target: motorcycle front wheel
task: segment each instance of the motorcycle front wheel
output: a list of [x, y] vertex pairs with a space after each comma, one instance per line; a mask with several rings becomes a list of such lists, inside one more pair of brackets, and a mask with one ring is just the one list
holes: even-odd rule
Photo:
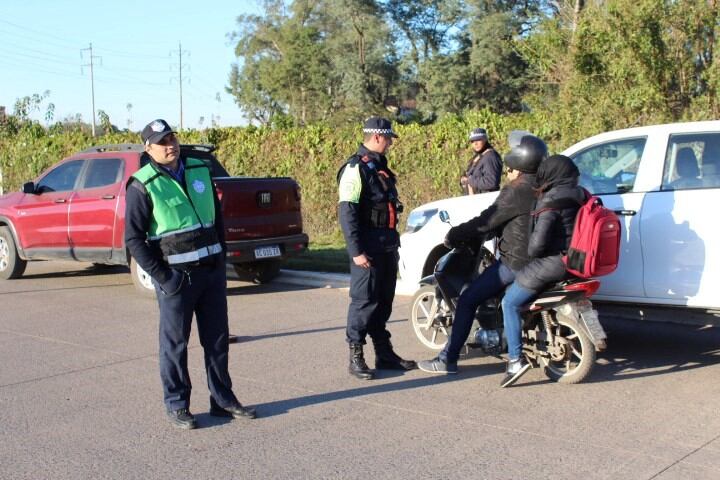
[[[548, 344], [548, 356], [540, 356], [539, 359], [545, 374], [550, 379], [559, 383], [572, 384], [580, 383], [587, 378], [594, 366], [596, 358], [596, 349], [589, 337], [574, 319], [552, 312], [557, 322], [551, 329], [554, 339], [554, 345]], [[544, 325], [540, 321], [538, 328], [544, 329]]]
[[444, 308], [444, 303], [441, 299], [438, 303], [435, 286], [429, 285], [423, 285], [415, 294], [411, 305], [410, 318], [410, 323], [414, 333], [420, 342], [426, 347], [432, 350], [442, 350], [446, 343], [450, 334], [450, 328], [446, 327], [436, 320], [438, 311]]

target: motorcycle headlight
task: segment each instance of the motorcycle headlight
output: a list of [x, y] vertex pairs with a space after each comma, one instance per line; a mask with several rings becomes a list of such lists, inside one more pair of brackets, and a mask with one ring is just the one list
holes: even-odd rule
[[412, 233], [417, 231], [427, 224], [427, 223], [438, 211], [438, 209], [430, 209], [426, 210], [416, 210], [410, 213], [408, 217], [406, 229], [406, 233]]

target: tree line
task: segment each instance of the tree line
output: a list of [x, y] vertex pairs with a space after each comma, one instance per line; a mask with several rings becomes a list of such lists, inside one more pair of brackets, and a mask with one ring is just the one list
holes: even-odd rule
[[486, 108], [502, 115], [530, 111], [556, 126], [556, 135], [570, 141], [598, 131], [654, 122], [719, 118], [720, 65], [717, 54], [720, 23], [719, 0], [264, 0], [261, 15], [243, 15], [237, 18], [237, 29], [230, 34], [238, 60], [231, 68], [227, 90], [253, 124], [283, 126], [356, 121], [370, 114], [382, 113], [402, 123], [430, 123], [442, 115]]

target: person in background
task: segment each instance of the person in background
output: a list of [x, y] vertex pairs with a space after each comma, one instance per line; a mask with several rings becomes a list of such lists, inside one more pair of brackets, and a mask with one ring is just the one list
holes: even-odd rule
[[502, 161], [500, 156], [495, 150], [489, 142], [486, 130], [482, 128], [476, 128], [470, 133], [469, 138], [473, 151], [473, 155], [467, 166], [465, 173], [461, 176], [460, 181], [461, 186], [464, 192], [469, 195], [499, 190], [502, 171]]

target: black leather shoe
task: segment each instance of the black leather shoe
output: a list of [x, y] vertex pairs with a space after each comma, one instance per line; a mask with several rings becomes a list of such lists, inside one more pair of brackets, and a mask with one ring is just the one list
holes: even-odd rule
[[195, 418], [190, 412], [188, 408], [181, 408], [176, 410], [168, 410], [167, 415], [169, 419], [172, 424], [179, 428], [186, 429], [194, 429], [198, 426]]
[[408, 371], [418, 368], [417, 363], [412, 360], [406, 360], [397, 355], [394, 351], [389, 338], [381, 341], [377, 341], [373, 340], [376, 355], [375, 364], [375, 369], [395, 370]]
[[380, 359], [381, 358], [376, 358], [375, 369], [410, 371], [418, 368], [417, 363], [412, 360], [405, 360], [401, 358], [397, 361]]
[[221, 407], [211, 398], [211, 405], [209, 413], [212, 416], [239, 419], [243, 418], [248, 419], [252, 419], [256, 418], [256, 409], [242, 406], [239, 402], [235, 405], [227, 407]]

